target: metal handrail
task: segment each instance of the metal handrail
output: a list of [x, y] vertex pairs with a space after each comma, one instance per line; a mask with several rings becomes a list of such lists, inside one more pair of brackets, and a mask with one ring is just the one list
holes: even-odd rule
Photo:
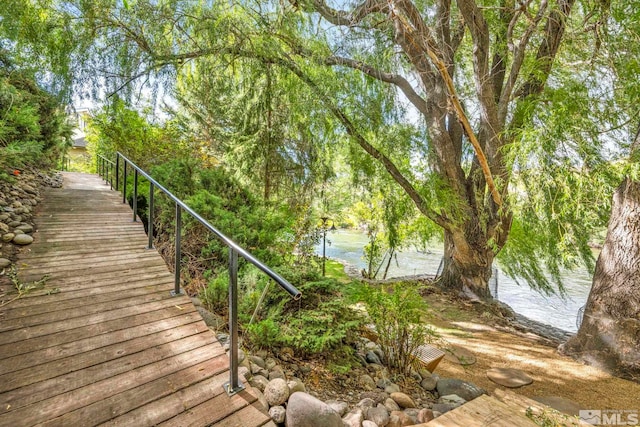
[[[97, 155], [97, 166], [98, 174], [106, 179], [113, 189], [113, 177], [115, 173], [115, 189], [119, 190], [119, 175], [120, 163], [123, 163], [123, 183], [122, 187], [123, 203], [126, 203], [127, 177], [127, 165], [134, 169], [133, 222], [137, 221], [137, 205], [138, 175], [142, 175], [149, 183], [148, 226], [148, 249], [153, 249], [153, 231], [154, 189], [157, 188], [175, 203], [176, 215], [174, 273], [174, 290], [170, 292], [173, 296], [182, 294], [180, 287], [180, 267], [181, 255], [180, 246], [182, 221], [181, 214], [183, 210], [187, 212], [223, 242], [229, 249], [229, 301], [230, 359], [230, 381], [224, 384], [224, 388], [230, 396], [244, 389], [238, 378], [238, 352], [237, 287], [238, 254], [251, 263], [277, 283], [296, 300], [301, 297], [300, 291], [239, 245], [220, 231], [154, 179], [146, 172], [121, 153], [117, 151], [115, 163], [101, 155]], [[108, 179], [111, 171], [111, 180]]]

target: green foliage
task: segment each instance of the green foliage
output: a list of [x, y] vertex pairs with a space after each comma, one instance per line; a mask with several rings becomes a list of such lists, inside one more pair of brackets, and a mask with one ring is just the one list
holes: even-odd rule
[[423, 317], [427, 312], [426, 304], [419, 293], [425, 286], [418, 283], [404, 282], [391, 285], [374, 285], [364, 284], [352, 290], [351, 297], [355, 301], [364, 303], [370, 322], [374, 325], [379, 338], [379, 343], [389, 367], [408, 375], [415, 363], [413, 353], [418, 346], [429, 342], [436, 337], [435, 331], [423, 322]]
[[0, 56], [0, 169], [15, 168], [22, 168], [28, 165], [39, 167], [52, 167], [62, 156], [70, 144], [71, 128], [66, 122], [65, 114], [58, 101], [55, 97], [38, 86], [33, 75], [27, 71], [17, 69], [7, 58]]
[[263, 304], [266, 314], [265, 318], [247, 327], [249, 343], [262, 347], [285, 346], [291, 347], [301, 355], [322, 354], [329, 356], [336, 351], [348, 358], [353, 352], [344, 347], [353, 342], [357, 332], [362, 324], [362, 320], [357, 311], [346, 302], [343, 292], [345, 285], [333, 279], [323, 279], [318, 276], [317, 271], [309, 269], [281, 273], [302, 292], [302, 298], [295, 302], [281, 290], [270, 292]]
[[223, 314], [227, 312], [229, 302], [228, 298], [229, 294], [229, 280], [228, 271], [221, 271], [213, 277], [210, 271], [204, 274], [208, 281], [207, 286], [200, 292], [199, 297], [207, 308], [211, 311], [216, 313]]
[[95, 164], [95, 156], [99, 154], [111, 159], [115, 159], [115, 152], [120, 151], [139, 166], [145, 168], [165, 162], [180, 156], [184, 156], [184, 152], [187, 147], [185, 140], [187, 136], [172, 122], [166, 122], [161, 125], [151, 123], [146, 116], [150, 115], [148, 110], [139, 111], [132, 108], [120, 98], [116, 97], [98, 113], [89, 120], [87, 133], [88, 151], [92, 156]]

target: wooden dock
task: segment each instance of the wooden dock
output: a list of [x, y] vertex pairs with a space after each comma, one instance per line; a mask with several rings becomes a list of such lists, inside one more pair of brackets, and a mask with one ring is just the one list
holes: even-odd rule
[[[18, 263], [20, 280], [24, 283], [49, 276], [44, 289], [35, 290], [0, 308], [0, 426], [81, 426], [104, 425], [143, 426], [275, 426], [250, 389], [229, 398], [221, 386], [228, 380], [229, 360], [223, 349], [186, 296], [172, 297], [173, 277], [157, 251], [146, 249], [147, 239], [141, 223], [132, 221], [132, 212], [119, 193], [112, 191], [97, 176], [66, 173], [64, 189], [47, 189], [36, 216], [35, 242], [21, 255]], [[4, 291], [11, 290], [5, 282]]]

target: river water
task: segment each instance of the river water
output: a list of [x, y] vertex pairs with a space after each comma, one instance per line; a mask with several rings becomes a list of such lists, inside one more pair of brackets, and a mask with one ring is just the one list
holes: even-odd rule
[[[571, 332], [577, 332], [576, 319], [578, 311], [586, 302], [591, 285], [592, 276], [583, 268], [563, 273], [563, 281], [566, 291], [566, 295], [564, 299], [557, 295], [545, 296], [533, 290], [525, 283], [520, 284], [503, 274], [498, 268], [498, 299], [512, 307], [516, 312], [534, 320]], [[338, 230], [327, 234], [327, 241], [326, 252], [327, 257], [346, 262], [355, 266], [360, 270], [367, 266], [363, 258], [363, 247], [369, 242], [365, 233], [353, 230]], [[397, 262], [393, 260], [387, 278], [421, 274], [436, 274], [443, 255], [443, 250], [441, 246], [433, 245], [427, 253], [419, 253], [414, 250], [407, 250], [397, 254]], [[322, 241], [316, 248], [318, 253], [322, 254]]]

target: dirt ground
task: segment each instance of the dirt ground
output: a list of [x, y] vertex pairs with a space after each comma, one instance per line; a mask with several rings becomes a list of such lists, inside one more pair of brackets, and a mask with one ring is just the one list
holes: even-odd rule
[[432, 312], [429, 320], [442, 336], [440, 345], [454, 345], [461, 346], [475, 355], [477, 361], [474, 365], [465, 366], [443, 359], [435, 371], [440, 376], [458, 378], [472, 382], [491, 393], [497, 388], [502, 388], [487, 378], [486, 371], [494, 367], [522, 369], [534, 380], [532, 384], [513, 390], [530, 398], [557, 396], [576, 402], [583, 409], [640, 410], [640, 384], [615, 377], [597, 369], [580, 363], [558, 353], [555, 346], [544, 345], [535, 335], [504, 331], [500, 321], [495, 316], [477, 309], [472, 304], [453, 300], [448, 296], [440, 294], [433, 294], [426, 297]]

